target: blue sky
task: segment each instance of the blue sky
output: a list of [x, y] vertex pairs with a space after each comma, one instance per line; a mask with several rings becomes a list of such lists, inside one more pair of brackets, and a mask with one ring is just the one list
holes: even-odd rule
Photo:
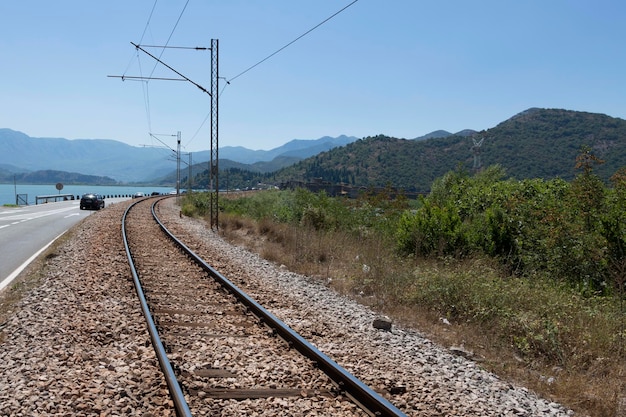
[[[150, 132], [174, 148], [176, 132], [181, 131], [183, 148], [189, 152], [210, 149], [209, 123], [202, 124], [210, 110], [210, 97], [188, 82], [120, 80], [107, 75], [177, 77], [129, 44], [162, 45], [181, 46], [209, 46], [212, 38], [219, 39], [219, 73], [230, 85], [221, 80], [219, 146], [243, 146], [253, 149], [272, 149], [292, 139], [312, 139], [343, 134], [360, 137], [382, 134], [403, 138], [414, 138], [439, 129], [455, 132], [465, 129], [485, 130], [530, 107], [560, 108], [606, 114], [626, 119], [626, 2], [619, 0], [361, 0], [273, 57], [235, 79], [238, 74], [270, 55], [352, 2], [348, 0], [132, 0], [82, 1], [74, 0], [0, 1], [0, 128], [16, 129], [34, 137], [47, 137], [115, 139], [133, 145], [159, 145]], [[210, 53], [202, 51], [166, 49], [161, 56], [163, 61], [208, 90], [210, 83]], [[157, 56], [162, 50], [151, 48]]]

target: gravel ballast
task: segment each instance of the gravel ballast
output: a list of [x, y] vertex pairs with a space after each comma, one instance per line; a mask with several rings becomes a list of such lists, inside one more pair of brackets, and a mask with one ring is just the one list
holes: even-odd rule
[[[15, 416], [51, 415], [118, 415], [175, 416], [162, 378], [137, 301], [121, 238], [120, 221], [127, 203], [119, 203], [94, 213], [74, 228], [67, 239], [48, 252], [42, 272], [41, 284], [25, 294], [0, 325], [0, 415]], [[505, 381], [481, 369], [480, 365], [464, 357], [462, 350], [450, 351], [434, 344], [415, 330], [373, 325], [380, 317], [368, 308], [335, 293], [318, 280], [293, 273], [266, 261], [242, 248], [228, 244], [199, 221], [179, 216], [179, 209], [170, 198], [160, 212], [189, 246], [217, 269], [338, 363], [388, 399], [410, 416], [565, 416], [575, 414], [560, 405], [538, 397], [533, 392]], [[0, 296], [0, 300], [13, 290], [10, 286]]]

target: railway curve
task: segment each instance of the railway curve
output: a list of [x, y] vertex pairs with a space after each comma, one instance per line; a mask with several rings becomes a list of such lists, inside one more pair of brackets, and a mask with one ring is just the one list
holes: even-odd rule
[[[172, 233], [158, 217], [156, 208], [163, 198], [138, 200], [128, 207], [122, 220], [122, 234], [137, 293], [153, 345], [178, 415], [183, 416], [193, 415], [186, 398], [192, 402], [198, 415], [223, 410], [225, 401], [236, 400], [240, 404], [249, 399], [243, 411], [260, 415], [272, 411], [276, 398], [284, 399], [279, 403], [281, 414], [294, 403], [292, 414], [310, 411], [312, 401], [323, 411], [335, 415], [361, 415], [349, 400], [359, 406], [369, 416], [405, 416], [403, 412], [340, 366], [249, 296], [199, 256]], [[232, 341], [233, 336], [246, 339], [256, 348], [248, 351], [255, 352], [260, 344], [273, 345], [263, 352], [264, 369], [276, 374], [276, 378], [268, 380], [247, 370], [234, 371], [235, 355], [250, 357], [246, 350]], [[170, 353], [194, 350], [186, 347], [190, 339], [196, 344], [212, 344], [212, 349], [202, 357], [184, 358]], [[214, 351], [226, 348], [230, 353], [230, 363], [214, 366]], [[167, 258], [168, 262], [159, 262], [159, 268], [151, 268], [151, 261], [158, 256]], [[313, 377], [313, 384], [303, 378], [294, 378], [296, 373]], [[226, 327], [228, 331], [213, 331], [208, 335], [204, 329]], [[294, 359], [293, 350], [299, 352], [306, 360]], [[260, 333], [251, 330], [253, 322], [260, 326]], [[242, 322], [232, 327], [232, 320], [224, 320], [233, 317]], [[231, 382], [224, 384], [227, 379], [247, 381], [245, 383]], [[148, 220], [147, 209], [148, 205], [154, 222]], [[220, 299], [224, 290], [231, 299]], [[179, 331], [184, 327], [186, 333], [183, 337]], [[277, 335], [283, 342], [277, 343]], [[296, 404], [303, 399], [304, 405]], [[215, 308], [206, 308], [206, 303]], [[240, 303], [233, 307], [233, 301]]]

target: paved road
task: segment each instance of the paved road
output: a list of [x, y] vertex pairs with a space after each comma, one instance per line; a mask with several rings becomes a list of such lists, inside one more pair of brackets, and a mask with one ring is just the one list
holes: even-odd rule
[[[0, 207], [0, 290], [7, 286], [10, 282], [29, 263], [51, 243], [76, 223], [93, 212], [89, 210], [80, 210], [78, 200], [68, 201], [20, 207], [16, 208]], [[107, 205], [124, 200], [116, 198], [104, 200]]]

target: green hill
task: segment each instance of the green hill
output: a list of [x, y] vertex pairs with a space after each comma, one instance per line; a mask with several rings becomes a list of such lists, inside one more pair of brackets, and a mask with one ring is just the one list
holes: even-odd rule
[[[475, 161], [484, 166], [499, 164], [505, 168], [509, 176], [516, 178], [549, 178], [560, 177], [570, 181], [575, 175], [575, 159], [582, 146], [590, 146], [594, 154], [606, 162], [594, 171], [605, 181], [621, 167], [626, 166], [626, 120], [600, 114], [554, 109], [539, 109], [533, 108], [520, 113], [492, 128], [469, 137], [456, 135], [417, 141], [392, 138], [383, 135], [365, 138], [342, 147], [333, 149], [266, 176], [262, 181], [278, 183], [288, 181], [300, 181], [309, 182], [317, 178], [332, 183], [344, 183], [355, 186], [383, 186], [390, 185], [412, 191], [427, 191], [434, 179], [461, 165], [470, 170], [474, 169]], [[474, 146], [482, 140], [481, 147]]]
[[[38, 171], [15, 174], [11, 174], [9, 179], [8, 175], [5, 179], [6, 182], [15, 180], [23, 184], [52, 184], [60, 182], [66, 184], [102, 185], [115, 185], [119, 183], [110, 177], [103, 176], [85, 175], [83, 174], [52, 170], [42, 170]], [[2, 180], [3, 176], [0, 176], [0, 180]]]
[[590, 146], [594, 154], [606, 162], [596, 168], [596, 174], [606, 180], [621, 167], [626, 166], [626, 120], [600, 114], [553, 109], [538, 109], [534, 108], [518, 114], [484, 133], [485, 141], [481, 150], [483, 165], [500, 164], [505, 167], [510, 175], [517, 178], [528, 178], [532, 177], [549, 178], [559, 177], [569, 180], [575, 176], [574, 161], [582, 146]]

